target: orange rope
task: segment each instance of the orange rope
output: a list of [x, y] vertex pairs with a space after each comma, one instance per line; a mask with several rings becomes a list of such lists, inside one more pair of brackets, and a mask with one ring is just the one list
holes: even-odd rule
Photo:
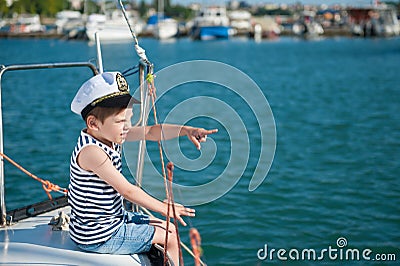
[[67, 193], [67, 189], [59, 187], [58, 185], [54, 185], [54, 184], [47, 180], [44, 180], [36, 176], [25, 169], [20, 165], [3, 153], [0, 152], [0, 156], [4, 158], [8, 161], [13, 165], [23, 172], [37, 181], [41, 182], [42, 184], [42, 186], [49, 198], [50, 199], [52, 199], [52, 197], [50, 193], [52, 191], [58, 192], [66, 194]]
[[[173, 172], [174, 166], [172, 162], [167, 163], [168, 178], [168, 182], [167, 179], [165, 170], [165, 166], [161, 141], [158, 141], [159, 152], [166, 193], [167, 201], [166, 233], [164, 251], [164, 265], [167, 265], [167, 248], [170, 218], [170, 208], [172, 204], [172, 208], [174, 221], [179, 249], [179, 264], [184, 265], [181, 244], [176, 216], [175, 206], [172, 187]], [[195, 260], [195, 266], [205, 265], [201, 260], [202, 251], [201, 246], [201, 238], [199, 233], [197, 229], [191, 227], [190, 232], [190, 239], [193, 251], [192, 255]], [[155, 103], [156, 93], [156, 89], [154, 85], [154, 77], [152, 74], [148, 74], [147, 78], [148, 90], [150, 96], [151, 96], [153, 108], [153, 112], [155, 124], [159, 124], [158, 123], [156, 108]], [[190, 253], [190, 249], [186, 250]], [[161, 135], [162, 133], [162, 127], [161, 129]]]
[[[189, 254], [191, 254], [195, 259], [196, 266], [201, 265], [206, 265], [201, 261], [200, 257], [202, 252], [200, 244], [201, 244], [201, 240], [199, 232], [194, 228], [190, 229], [191, 235], [191, 243], [193, 248], [193, 243], [197, 243], [193, 249], [193, 254], [184, 244], [180, 242], [178, 227], [176, 220], [175, 205], [173, 201], [172, 180], [173, 163], [169, 162], [167, 166], [169, 179], [169, 186], [167, 179], [165, 171], [165, 166], [161, 143], [162, 142], [158, 141], [158, 148], [160, 153], [160, 157], [162, 172], [164, 178], [165, 192], [167, 199], [167, 208], [168, 206], [166, 221], [166, 231], [164, 251], [164, 266], [167, 262], [167, 253], [168, 233], [170, 218], [170, 205], [172, 202], [172, 206], [177, 237], [179, 245], [179, 252], [180, 262], [183, 266], [183, 259], [181, 245], [185, 247]], [[157, 112], [155, 103], [156, 93], [156, 89], [154, 85], [154, 75], [148, 74], [146, 79], [147, 81], [147, 86], [149, 94], [151, 97], [153, 106], [154, 124], [158, 125]], [[198, 236], [195, 242], [192, 242], [192, 231], [194, 236]], [[162, 127], [161, 132], [162, 134]]]
[[[179, 251], [179, 256], [180, 264], [184, 265], [183, 264], [183, 257], [181, 247], [181, 243], [178, 229], [178, 225], [176, 217], [175, 206], [173, 196], [172, 183], [172, 179], [173, 163], [169, 162], [167, 166], [169, 182], [167, 180], [165, 169], [165, 165], [163, 155], [163, 151], [161, 141], [158, 141], [159, 152], [164, 183], [167, 200], [167, 208], [166, 227], [166, 231], [164, 251], [164, 265], [167, 265], [167, 254], [168, 244], [167, 246], [168, 241], [170, 217], [170, 207], [172, 206], [173, 215], [177, 238]], [[156, 126], [158, 123], [157, 114], [155, 102], [156, 94], [156, 89], [154, 85], [154, 77], [152, 74], [148, 74], [147, 78], [146, 78], [148, 86], [148, 91], [151, 96], [152, 102], [153, 108], [152, 106], [153, 111], [154, 119]], [[162, 125], [160, 125], [161, 129], [161, 134], [163, 133], [162, 129]]]
[[[164, 162], [161, 141], [158, 141], [158, 145], [161, 165], [162, 172], [163, 176], [166, 195], [167, 201], [167, 209], [166, 224], [166, 228], [164, 248], [164, 265], [167, 265], [168, 258], [167, 254], [168, 246], [169, 226], [170, 218], [170, 205], [169, 194], [165, 169], [165, 164]], [[154, 79], [153, 75], [149, 74], [148, 75], [146, 79], [147, 80], [148, 92], [150, 94], [152, 101], [152, 106], [154, 118], [154, 122], [157, 126], [158, 122], [155, 103], [156, 93], [156, 89], [154, 85]]]
[[178, 244], [179, 252], [179, 260], [180, 264], [184, 265], [183, 258], [182, 250], [181, 247], [181, 243], [179, 234], [177, 218], [176, 217], [176, 213], [174, 200], [172, 186], [173, 172], [174, 166], [172, 162], [169, 162], [167, 165], [168, 176], [169, 184], [169, 193], [170, 197], [167, 202], [171, 202], [172, 206], [173, 216], [174, 217], [173, 219], [175, 227]]
[[189, 232], [190, 240], [194, 256], [195, 262], [195, 266], [200, 266], [201, 264], [201, 262], [200, 257], [202, 252], [201, 247], [201, 238], [199, 233], [197, 229], [195, 228], [191, 228]]
[[[156, 93], [156, 89], [154, 85], [154, 76], [153, 78], [152, 76], [147, 78], [148, 89], [150, 96], [151, 94], [153, 112], [154, 118], [154, 122], [157, 126], [158, 123], [157, 114], [155, 103]], [[165, 169], [165, 165], [164, 161], [163, 156], [161, 141], [158, 141], [158, 145], [162, 172], [164, 180], [164, 184], [166, 192], [166, 197], [169, 198], [167, 186], [167, 181]], [[161, 124], [160, 127], [162, 127]]]

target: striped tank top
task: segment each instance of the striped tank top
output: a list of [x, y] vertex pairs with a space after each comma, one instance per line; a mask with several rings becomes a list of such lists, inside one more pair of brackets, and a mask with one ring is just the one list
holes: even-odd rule
[[114, 149], [95, 139], [88, 134], [82, 131], [71, 157], [70, 168], [70, 180], [68, 197], [68, 201], [71, 207], [71, 217], [69, 226], [71, 239], [78, 244], [92, 244], [101, 243], [108, 240], [112, 235], [123, 223], [123, 198], [113, 187], [109, 185], [92, 172], [88, 172], [80, 167], [77, 162], [77, 157], [80, 151], [85, 147], [89, 145], [94, 145], [99, 147], [108, 155], [116, 169], [121, 172], [122, 168], [121, 157], [121, 146], [114, 143]]

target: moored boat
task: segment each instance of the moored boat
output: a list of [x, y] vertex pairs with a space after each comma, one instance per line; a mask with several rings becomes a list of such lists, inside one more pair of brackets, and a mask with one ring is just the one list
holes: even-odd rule
[[366, 37], [385, 37], [396, 36], [400, 35], [400, 24], [397, 18], [396, 10], [392, 7], [385, 4], [377, 4], [369, 6], [354, 8], [352, 7], [347, 10], [349, 14], [350, 18], [350, 23], [351, 33], [354, 35]]
[[71, 31], [77, 28], [82, 28], [84, 27], [84, 23], [82, 15], [79, 11], [68, 10], [64, 10], [57, 13], [56, 16], [55, 26], [58, 34], [67, 34]]
[[163, 40], [164, 39], [168, 39], [174, 37], [178, 34], [178, 23], [175, 19], [171, 18], [165, 18], [163, 19], [159, 19], [154, 29], [154, 36], [159, 39]]
[[250, 12], [246, 10], [235, 10], [228, 13], [229, 20], [230, 22], [230, 26], [235, 29], [238, 33], [239, 34], [243, 34], [248, 35], [252, 29], [252, 25], [251, 21], [252, 17]]
[[323, 28], [321, 24], [315, 20], [315, 15], [316, 15], [314, 11], [304, 10], [306, 11], [303, 11], [300, 17], [297, 22], [294, 23], [292, 29], [294, 34], [300, 37], [307, 39], [311, 39], [316, 38], [322, 35], [324, 32]]
[[[124, 17], [122, 15], [120, 10], [114, 10], [108, 12], [105, 14], [93, 14], [89, 15], [86, 25], [86, 35], [91, 42], [95, 41], [95, 33], [99, 32], [102, 41], [129, 41], [133, 38], [131, 34]], [[143, 29], [143, 23], [138, 17], [135, 12], [126, 12], [131, 25], [134, 25], [136, 34], [140, 34]]]
[[198, 13], [193, 22], [193, 26], [191, 30], [191, 37], [195, 39], [205, 40], [212, 39], [226, 39], [235, 34], [235, 30], [229, 25], [229, 19], [225, 7], [208, 7], [204, 8]]
[[44, 32], [46, 27], [42, 25], [40, 19], [39, 15], [35, 14], [34, 15], [28, 14], [22, 14], [18, 17], [16, 22], [11, 24], [10, 27], [10, 32], [13, 33], [29, 33]]
[[163, 40], [164, 39], [168, 39], [174, 37], [178, 34], [178, 23], [175, 19], [165, 16], [164, 11], [164, 0], [158, 0], [158, 4], [157, 23], [155, 24], [154, 31], [154, 36], [159, 39]]

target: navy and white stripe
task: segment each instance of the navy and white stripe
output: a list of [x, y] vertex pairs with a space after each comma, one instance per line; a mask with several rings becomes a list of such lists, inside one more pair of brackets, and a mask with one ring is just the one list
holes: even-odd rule
[[72, 240], [79, 244], [90, 244], [101, 243], [108, 240], [111, 236], [123, 223], [123, 198], [114, 188], [102, 180], [95, 174], [82, 169], [77, 162], [77, 157], [80, 151], [85, 147], [89, 145], [95, 145], [99, 147], [109, 156], [117, 170], [121, 172], [122, 168], [121, 155], [121, 145], [115, 144], [113, 149], [95, 139], [83, 131], [82, 131], [71, 157], [70, 170], [70, 175], [69, 194], [68, 200], [71, 207], [70, 234]]

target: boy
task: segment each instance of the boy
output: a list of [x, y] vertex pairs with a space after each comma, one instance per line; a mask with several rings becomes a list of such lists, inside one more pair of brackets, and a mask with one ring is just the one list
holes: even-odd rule
[[[158, 125], [143, 127], [131, 127], [130, 119], [132, 115], [132, 109], [128, 106], [131, 101], [138, 102], [130, 96], [128, 85], [124, 77], [118, 72], [105, 72], [91, 78], [82, 85], [71, 104], [71, 110], [75, 113], [80, 114], [86, 123], [86, 128], [82, 130], [76, 146], [71, 156], [70, 171], [69, 200], [71, 208], [70, 237], [81, 249], [92, 252], [118, 254], [129, 254], [145, 252], [149, 250], [152, 244], [157, 243], [164, 245], [166, 222], [156, 218], [151, 218], [140, 213], [126, 212], [123, 207], [123, 198], [134, 203], [166, 216], [167, 212], [167, 204], [156, 199], [147, 194], [140, 188], [130, 183], [121, 173], [121, 144], [125, 141], [135, 141], [144, 139], [155, 141], [173, 138], [185, 135], [200, 149], [200, 143], [205, 141], [208, 134], [217, 133], [217, 129], [207, 130], [187, 126], [167, 125]], [[179, 265], [179, 249], [172, 223], [168, 240], [168, 251], [175, 265]], [[177, 204], [175, 208], [178, 221], [183, 225], [186, 225], [181, 216], [195, 217], [195, 210]]]

